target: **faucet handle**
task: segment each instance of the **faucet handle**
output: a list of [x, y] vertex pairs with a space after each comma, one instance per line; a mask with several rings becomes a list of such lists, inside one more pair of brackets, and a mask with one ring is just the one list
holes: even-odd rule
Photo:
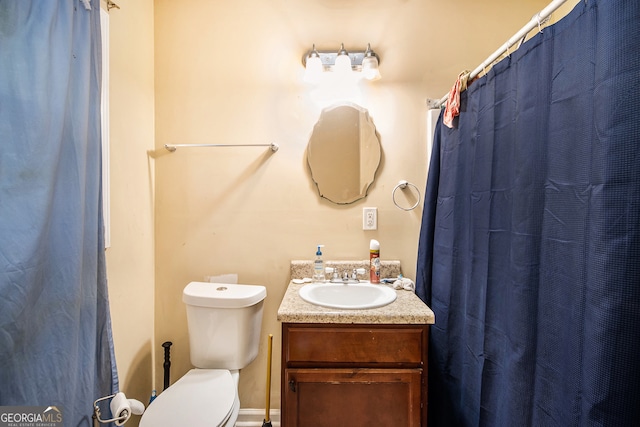
[[362, 275], [366, 273], [367, 270], [363, 268], [354, 268], [351, 275], [351, 280], [358, 282], [359, 281], [358, 276], [358, 274]]

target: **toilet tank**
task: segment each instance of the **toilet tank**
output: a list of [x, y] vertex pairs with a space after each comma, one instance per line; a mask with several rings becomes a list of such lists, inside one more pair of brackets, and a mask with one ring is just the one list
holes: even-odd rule
[[183, 291], [183, 301], [186, 305], [190, 350], [190, 357], [192, 365], [198, 368], [235, 370], [244, 368], [256, 358], [259, 347], [264, 299], [266, 295], [266, 287], [257, 285], [227, 284], [200, 282], [190, 282]]

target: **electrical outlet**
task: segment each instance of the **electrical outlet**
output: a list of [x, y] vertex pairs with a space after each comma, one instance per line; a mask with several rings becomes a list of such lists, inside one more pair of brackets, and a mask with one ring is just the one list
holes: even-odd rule
[[377, 207], [364, 207], [363, 210], [363, 230], [377, 230]]

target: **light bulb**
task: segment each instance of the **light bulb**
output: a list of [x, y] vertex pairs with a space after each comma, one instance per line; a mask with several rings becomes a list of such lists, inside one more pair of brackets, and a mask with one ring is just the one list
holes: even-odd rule
[[378, 59], [374, 56], [366, 56], [362, 62], [362, 72], [364, 77], [368, 80], [374, 81], [379, 80], [381, 76], [378, 65]]
[[316, 83], [320, 81], [323, 70], [322, 62], [319, 56], [310, 56], [306, 60], [306, 65], [305, 70], [304, 81], [310, 83]]
[[352, 73], [351, 60], [347, 52], [344, 48], [344, 46], [342, 43], [340, 49], [338, 52], [335, 62], [334, 69], [337, 73], [345, 75]]

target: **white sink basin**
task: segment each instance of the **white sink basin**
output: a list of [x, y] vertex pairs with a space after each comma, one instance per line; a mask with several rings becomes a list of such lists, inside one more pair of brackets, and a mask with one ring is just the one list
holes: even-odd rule
[[368, 283], [355, 283], [351, 284], [333, 283], [312, 283], [304, 286], [299, 290], [299, 294], [302, 299], [312, 304], [331, 308], [346, 309], [367, 309], [381, 307], [389, 304], [395, 301], [397, 295], [395, 290], [385, 285], [375, 285]]

